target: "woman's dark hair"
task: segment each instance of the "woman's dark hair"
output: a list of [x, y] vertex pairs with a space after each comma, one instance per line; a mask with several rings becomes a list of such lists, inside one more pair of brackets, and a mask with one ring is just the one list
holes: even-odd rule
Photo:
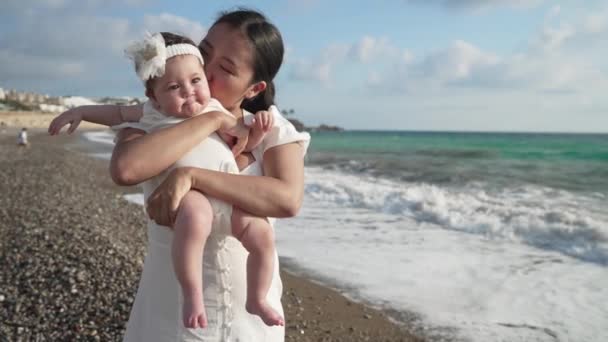
[[[160, 32], [165, 42], [165, 46], [168, 47], [172, 45], [181, 44], [189, 44], [197, 47], [197, 45], [190, 39], [184, 36], [183, 36], [169, 32]], [[152, 78], [147, 80], [145, 85], [146, 87], [146, 92], [151, 91], [153, 84], [154, 78]]]
[[271, 23], [267, 19], [264, 15], [256, 11], [248, 9], [238, 9], [238, 10], [227, 12], [223, 12], [213, 25], [224, 23], [235, 29], [239, 29], [252, 45], [254, 50], [253, 60], [253, 68], [254, 72], [252, 83], [261, 81], [265, 81], [267, 85], [266, 89], [251, 99], [244, 99], [241, 107], [250, 112], [255, 113], [260, 110], [266, 110], [275, 103], [275, 88], [273, 80], [279, 70], [283, 60], [284, 50], [282, 38], [278, 29]]

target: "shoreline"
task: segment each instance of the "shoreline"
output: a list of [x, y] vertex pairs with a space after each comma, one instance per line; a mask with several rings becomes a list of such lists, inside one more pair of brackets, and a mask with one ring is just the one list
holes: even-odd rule
[[[70, 338], [87, 336], [93, 340], [118, 340], [122, 335], [138, 283], [145, 250], [145, 221], [140, 207], [125, 200], [122, 195], [136, 190], [114, 186], [107, 173], [107, 162], [66, 150], [66, 145], [76, 146], [80, 135], [49, 137], [40, 126], [29, 136], [32, 144], [29, 148], [17, 148], [12, 134], [0, 133], [0, 154], [4, 172], [0, 186], [5, 194], [0, 212], [0, 259], [7, 267], [0, 278], [0, 311], [3, 323], [0, 329], [0, 339], [39, 338]], [[347, 298], [329, 286], [322, 285], [289, 266], [289, 262], [281, 260], [284, 289], [282, 300], [287, 321], [285, 341], [372, 341], [381, 336], [381, 341], [424, 341], [410, 333], [415, 328], [393, 322], [390, 312], [375, 309]], [[90, 269], [100, 270], [101, 274], [94, 276]], [[88, 255], [84, 260], [78, 256], [81, 251]], [[81, 246], [83, 241], [93, 242], [93, 245]], [[98, 304], [91, 309], [91, 301]], [[9, 131], [20, 127], [9, 127]]]

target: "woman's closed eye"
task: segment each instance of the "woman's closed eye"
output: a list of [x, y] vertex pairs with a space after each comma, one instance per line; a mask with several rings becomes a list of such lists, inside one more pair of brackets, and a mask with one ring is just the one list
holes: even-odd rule
[[220, 65], [220, 69], [225, 72], [229, 74], [233, 75], [236, 73], [230, 69], [222, 65]]

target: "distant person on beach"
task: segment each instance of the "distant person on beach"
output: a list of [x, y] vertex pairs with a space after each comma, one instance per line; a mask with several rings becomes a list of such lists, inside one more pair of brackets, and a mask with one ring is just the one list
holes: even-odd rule
[[17, 139], [17, 145], [21, 147], [25, 147], [29, 146], [27, 128], [22, 128], [22, 129], [19, 133]]
[[[272, 128], [265, 136], [259, 148], [236, 156], [237, 165], [245, 166], [240, 175], [193, 167], [178, 167], [169, 172], [164, 181], [161, 174], [186, 155], [197, 156], [195, 149], [216, 131], [234, 134], [246, 139], [249, 135], [242, 128], [241, 122], [227, 115], [198, 115], [179, 123], [149, 133], [133, 128], [124, 128], [118, 132], [110, 164], [110, 174], [118, 185], [133, 185], [143, 182], [144, 198], [148, 215], [148, 247], [140, 282], [126, 329], [125, 342], [141, 341], [152, 342], [177, 341], [251, 341], [282, 342], [285, 338], [285, 326], [268, 326], [257, 316], [249, 314], [245, 309], [248, 289], [247, 282], [248, 251], [225, 229], [212, 229], [204, 250], [203, 280], [205, 305], [208, 321], [207, 329], [184, 329], [180, 313], [182, 304], [181, 288], [171, 267], [173, 233], [170, 229], [183, 197], [191, 190], [197, 190], [209, 197], [229, 203], [259, 217], [268, 217], [272, 225], [274, 218], [295, 216], [301, 206], [304, 190], [304, 159], [310, 139], [309, 134], [297, 132], [291, 123], [283, 117], [274, 105], [275, 90], [273, 80], [282, 64], [284, 49], [280, 31], [259, 12], [244, 9], [222, 13], [199, 44], [205, 63], [204, 68], [211, 95], [237, 118], [266, 109], [274, 118]], [[278, 256], [275, 248], [272, 281], [266, 300], [278, 314], [283, 315], [281, 301], [282, 285], [278, 268]], [[103, 106], [96, 109], [108, 115], [134, 110], [137, 106]], [[217, 152], [232, 159], [232, 151], [223, 142]]]
[[[83, 107], [68, 111], [55, 118], [49, 127], [49, 134], [58, 134], [63, 127], [71, 123], [69, 130], [73, 132], [82, 120], [98, 123], [118, 129], [130, 127], [149, 133], [175, 124], [197, 115], [212, 113], [218, 117], [229, 116], [231, 121], [236, 119], [232, 114], [224, 109], [218, 101], [210, 97], [209, 90], [203, 67], [204, 63], [198, 47], [190, 39], [171, 33], [164, 32], [151, 35], [127, 48], [127, 55], [134, 60], [137, 74], [144, 83], [149, 101], [134, 110], [115, 111], [112, 116], [100, 111], [95, 111], [95, 107]], [[191, 190], [183, 197], [176, 215], [173, 227], [175, 234], [172, 249], [173, 262], [176, 275], [182, 287], [184, 303], [182, 313], [185, 326], [189, 328], [207, 327], [207, 320], [203, 300], [202, 268], [204, 247], [212, 228], [212, 222], [219, 222], [214, 229], [223, 229], [217, 225], [223, 224], [221, 216], [232, 217], [232, 235], [237, 237], [249, 252], [248, 271], [248, 297], [246, 307], [250, 313], [260, 316], [268, 326], [284, 325], [284, 319], [267, 303], [266, 298], [272, 279], [274, 256], [274, 240], [271, 227], [266, 219], [251, 215], [236, 207], [230, 212], [231, 207], [207, 198], [197, 190]], [[204, 155], [204, 163], [198, 162], [192, 152], [176, 162], [175, 166], [193, 166], [234, 173], [239, 173], [234, 157], [226, 159], [220, 154], [216, 154], [219, 137], [209, 137], [196, 153]], [[260, 111], [252, 118], [253, 124], [249, 132], [244, 151], [250, 152], [260, 144], [273, 123], [273, 116], [267, 111]], [[223, 141], [231, 146], [235, 145], [235, 136], [220, 132]]]

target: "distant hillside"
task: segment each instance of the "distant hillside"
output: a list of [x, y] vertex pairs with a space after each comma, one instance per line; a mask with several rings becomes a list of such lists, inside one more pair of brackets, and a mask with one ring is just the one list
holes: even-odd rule
[[299, 120], [294, 117], [295, 109], [285, 109], [280, 111], [294, 126], [298, 131], [318, 132], [325, 131], [343, 131], [344, 129], [340, 127], [323, 124], [316, 126], [307, 126]]

